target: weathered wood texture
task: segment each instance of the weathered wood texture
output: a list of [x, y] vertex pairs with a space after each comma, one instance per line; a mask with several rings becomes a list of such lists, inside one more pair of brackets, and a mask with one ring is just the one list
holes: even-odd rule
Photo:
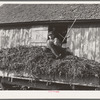
[[[89, 59], [95, 60], [99, 62], [100, 62], [100, 44], [99, 46], [100, 42], [100, 25], [98, 24], [75, 24], [68, 34], [71, 37], [69, 38], [68, 39], [67, 46], [70, 47], [71, 51], [76, 55], [80, 57], [85, 57]], [[0, 29], [0, 49], [2, 48], [6, 48], [15, 47], [20, 45], [33, 46], [31, 45], [36, 46], [42, 46], [46, 45], [47, 36], [48, 32], [48, 27], [46, 26], [35, 26], [31, 27], [15, 28], [4, 28]]]
[[48, 32], [48, 27], [42, 26], [35, 26], [37, 27], [32, 27], [26, 28], [28, 27], [20, 28], [15, 28], [11, 29], [13, 28], [8, 28], [0, 29], [0, 48], [6, 48], [15, 47], [21, 45], [31, 46], [34, 45], [40, 45], [38, 46], [46, 45], [47, 36]]
[[80, 57], [86, 57], [86, 58], [94, 60], [100, 62], [100, 25], [98, 24], [90, 25], [92, 24], [86, 24], [88, 25], [84, 24], [86, 25], [78, 24], [80, 25], [74, 25], [74, 26], [71, 30], [68, 35], [70, 35], [70, 38], [68, 40], [68, 44], [67, 44], [70, 48], [74, 54]]

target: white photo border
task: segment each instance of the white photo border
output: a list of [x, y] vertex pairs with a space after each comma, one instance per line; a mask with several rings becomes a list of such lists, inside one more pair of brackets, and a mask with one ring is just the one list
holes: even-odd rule
[[[87, 99], [85, 100], [90, 99], [90, 100], [93, 99], [100, 99], [100, 91], [72, 91], [74, 90], [70, 91], [60, 91], [56, 90], [52, 91], [53, 90], [39, 91], [34, 90], [30, 91], [25, 91], [26, 90], [22, 91], [0, 91], [0, 99], [69, 99], [67, 100], [72, 99]], [[19, 1], [15, 0], [17, 1], [0, 1], [0, 5], [5, 4], [100, 4], [100, 1]]]

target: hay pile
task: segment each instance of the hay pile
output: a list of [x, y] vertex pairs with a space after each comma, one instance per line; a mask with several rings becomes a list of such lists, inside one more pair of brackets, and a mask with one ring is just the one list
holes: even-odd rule
[[96, 62], [92, 60], [87, 60], [89, 59], [82, 58], [72, 55], [67, 55], [68, 52], [66, 50], [66, 56], [65, 56], [61, 59], [55, 59], [53, 55], [50, 51], [42, 51], [44, 50], [40, 47], [31, 47], [19, 46], [19, 47], [7, 49], [2, 49], [0, 52], [0, 70], [9, 72], [20, 73], [20, 75], [23, 75], [23, 73], [27, 73], [29, 77], [35, 76], [37, 77], [41, 77], [41, 75], [50, 76], [55, 76], [55, 74], [59, 76], [71, 77], [73, 78], [78, 77], [87, 77], [92, 76], [99, 77], [100, 71], [100, 63]]

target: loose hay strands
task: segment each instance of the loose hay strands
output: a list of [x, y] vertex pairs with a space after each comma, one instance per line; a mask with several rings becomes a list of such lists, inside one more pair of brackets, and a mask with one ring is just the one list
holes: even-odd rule
[[58, 75], [58, 77], [65, 76], [66, 78], [69, 77], [75, 78], [76, 77], [82, 77], [95, 76], [99, 76], [100, 70], [100, 63], [96, 62], [92, 60], [87, 60], [89, 59], [82, 58], [72, 55], [67, 55], [61, 59], [56, 60], [56, 59], [53, 58], [53, 56], [49, 57], [47, 56], [47, 52], [43, 51], [41, 47], [29, 47], [21, 46], [14, 48], [2, 49], [0, 52], [0, 70], [17, 73], [19, 75], [20, 72], [20, 76], [23, 76], [23, 72], [24, 74], [27, 73], [28, 75], [28, 77], [42, 77], [40, 76], [45, 75], [47, 77], [54, 78], [55, 75]]

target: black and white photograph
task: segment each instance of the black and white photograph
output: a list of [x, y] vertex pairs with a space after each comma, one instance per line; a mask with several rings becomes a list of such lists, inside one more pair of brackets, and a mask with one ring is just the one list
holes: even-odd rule
[[96, 3], [92, 4], [88, 3], [87, 4], [67, 3], [63, 4], [55, 3], [54, 4], [50, 3], [42, 4], [34, 3], [30, 4], [18, 3], [1, 3], [0, 6], [0, 91], [11, 90], [25, 91], [28, 90], [40, 91], [41, 90], [48, 90], [49, 92], [54, 90], [56, 93], [63, 90], [66, 91], [78, 90], [84, 91], [82, 90], [88, 91], [86, 90], [99, 91], [100, 89], [100, 3]]

